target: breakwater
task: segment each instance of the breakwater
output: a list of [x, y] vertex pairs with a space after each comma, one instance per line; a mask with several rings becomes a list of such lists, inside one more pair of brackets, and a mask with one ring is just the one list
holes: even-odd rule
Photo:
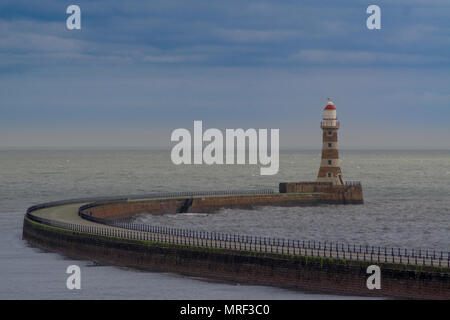
[[[222, 204], [229, 198], [230, 205], [243, 205], [236, 198], [274, 197], [279, 194], [253, 192], [253, 194], [178, 194], [170, 196], [158, 195], [95, 199], [86, 199], [35, 206], [29, 209], [25, 218], [23, 236], [32, 244], [52, 250], [94, 260], [157, 271], [172, 272], [221, 280], [270, 285], [332, 293], [415, 298], [448, 298], [450, 294], [448, 255], [444, 253], [416, 252], [386, 248], [362, 247], [339, 244], [307, 243], [295, 240], [278, 239], [200, 232], [126, 223], [122, 218], [140, 212], [161, 213], [163, 209], [178, 211], [192, 198], [192, 204], [202, 199], [213, 198], [206, 202], [209, 209], [211, 203]], [[382, 273], [382, 290], [368, 290], [366, 286], [366, 268], [372, 264], [380, 265]]]

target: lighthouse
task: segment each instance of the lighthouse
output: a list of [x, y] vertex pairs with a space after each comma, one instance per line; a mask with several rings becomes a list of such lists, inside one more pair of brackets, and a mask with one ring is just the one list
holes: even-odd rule
[[323, 118], [321, 122], [321, 128], [323, 132], [323, 142], [320, 168], [318, 173], [317, 182], [330, 182], [334, 185], [344, 185], [340, 164], [337, 141], [338, 143], [338, 130], [340, 126], [336, 113], [336, 107], [329, 97], [328, 102], [324, 109]]
[[321, 164], [316, 181], [294, 182], [281, 182], [279, 185], [279, 192], [293, 196], [300, 194], [309, 194], [318, 197], [318, 202], [334, 204], [364, 204], [363, 193], [361, 182], [357, 181], [348, 181], [344, 182], [340, 165], [337, 142], [338, 142], [338, 132], [340, 125], [336, 115], [336, 107], [329, 97], [328, 102], [324, 109], [323, 118], [321, 122], [321, 128], [323, 132]]

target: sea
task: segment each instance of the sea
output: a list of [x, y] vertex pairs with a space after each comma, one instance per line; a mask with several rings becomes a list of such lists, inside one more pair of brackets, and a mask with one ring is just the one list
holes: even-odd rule
[[[94, 261], [80, 260], [30, 246], [22, 237], [23, 217], [28, 206], [44, 202], [83, 197], [87, 197], [192, 191], [278, 189], [279, 182], [314, 181], [320, 164], [320, 150], [281, 150], [279, 174], [262, 177], [259, 165], [174, 165], [170, 159], [170, 150], [117, 148], [113, 149], [50, 149], [0, 149], [0, 299], [248, 299], [364, 299], [360, 297], [340, 296], [234, 283], [223, 283], [169, 273], [156, 273], [100, 264]], [[161, 225], [179, 228], [301, 240], [443, 251], [450, 252], [450, 150], [340, 150], [344, 180], [362, 182], [365, 201], [364, 205], [326, 205], [293, 208], [261, 207], [250, 210], [223, 209], [211, 214], [198, 213], [158, 215], [141, 214], [135, 217], [135, 221], [152, 225]], [[66, 289], [67, 267], [75, 264], [81, 268], [81, 290]]]

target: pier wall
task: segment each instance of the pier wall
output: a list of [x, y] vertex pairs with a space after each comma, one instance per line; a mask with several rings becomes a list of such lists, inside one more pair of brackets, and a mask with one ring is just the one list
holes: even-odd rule
[[330, 203], [330, 202], [346, 204], [363, 204], [363, 193], [361, 184], [356, 184], [334, 185], [330, 182], [286, 182], [279, 184], [279, 190], [280, 194], [301, 193], [322, 193], [322, 198], [325, 203]]
[[[185, 212], [213, 212], [223, 208], [233, 208], [250, 209], [260, 206], [308, 206], [328, 203], [331, 204], [360, 203], [351, 199], [359, 199], [358, 196], [351, 196], [351, 189], [345, 193], [333, 192], [299, 193], [281, 193], [277, 194], [243, 195], [209, 196], [186, 197], [173, 199], [169, 198], [137, 200], [103, 204], [86, 209], [82, 212], [92, 216], [105, 219], [110, 219], [125, 218], [128, 216], [139, 213], [149, 213], [156, 214], [181, 212], [181, 210], [187, 210]], [[192, 200], [189, 206], [185, 206], [187, 200]]]
[[381, 290], [368, 290], [366, 286], [366, 268], [371, 263], [312, 257], [294, 256], [204, 248], [115, 238], [71, 231], [47, 226], [24, 218], [23, 238], [33, 245], [53, 251], [61, 252], [74, 257], [159, 272], [172, 272], [192, 276], [241, 283], [268, 285], [325, 293], [351, 295], [399, 297], [403, 298], [448, 299], [450, 295], [450, 274], [423, 270], [398, 270], [382, 263], [378, 264], [382, 271], [382, 279]]
[[169, 214], [178, 212], [186, 200], [187, 199], [151, 199], [153, 200], [139, 201], [125, 201], [97, 206], [84, 210], [85, 213], [103, 219], [110, 219], [123, 218], [136, 213], [151, 213], [158, 214], [169, 213]]

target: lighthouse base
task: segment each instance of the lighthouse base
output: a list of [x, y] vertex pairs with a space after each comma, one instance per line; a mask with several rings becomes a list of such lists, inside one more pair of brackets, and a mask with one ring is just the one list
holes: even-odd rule
[[323, 193], [325, 199], [331, 200], [332, 203], [353, 204], [363, 204], [363, 194], [361, 182], [347, 182], [343, 185], [336, 185], [330, 182], [285, 182], [279, 184], [279, 193]]

